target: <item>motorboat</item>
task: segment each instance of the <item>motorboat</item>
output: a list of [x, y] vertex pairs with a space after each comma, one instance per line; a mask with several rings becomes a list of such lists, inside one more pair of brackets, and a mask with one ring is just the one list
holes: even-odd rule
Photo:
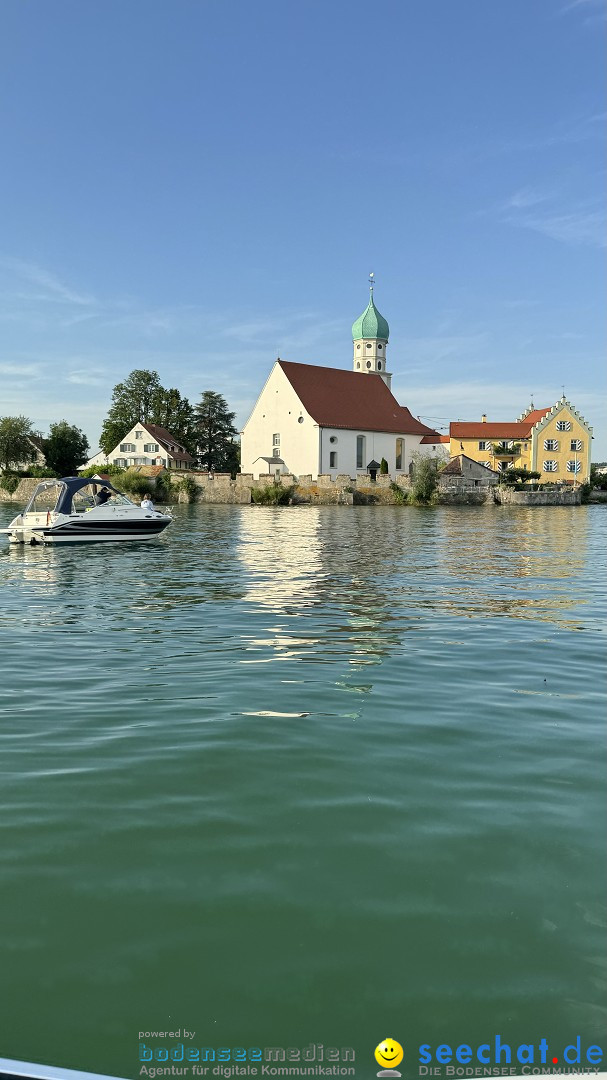
[[170, 511], [161, 512], [136, 505], [109, 482], [100, 478], [67, 477], [60, 479], [47, 479], [39, 483], [25, 509], [1, 532], [7, 534], [11, 543], [35, 544], [113, 541], [138, 541], [153, 539], [171, 524], [172, 518]]

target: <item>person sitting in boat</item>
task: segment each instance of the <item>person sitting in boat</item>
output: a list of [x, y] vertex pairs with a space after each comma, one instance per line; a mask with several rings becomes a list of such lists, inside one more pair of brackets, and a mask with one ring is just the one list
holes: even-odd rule
[[109, 489], [102, 487], [95, 497], [94, 501], [94, 505], [99, 506], [105, 504], [111, 497], [111, 493]]
[[140, 505], [143, 510], [154, 511], [154, 505], [149, 494], [145, 494], [142, 499]]

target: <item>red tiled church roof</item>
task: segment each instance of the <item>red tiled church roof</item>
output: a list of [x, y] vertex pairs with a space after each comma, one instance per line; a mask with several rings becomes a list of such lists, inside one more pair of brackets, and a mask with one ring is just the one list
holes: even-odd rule
[[434, 431], [412, 416], [409, 410], [399, 404], [380, 376], [375, 374], [366, 374], [334, 368], [278, 360], [278, 363], [306, 409], [320, 427], [325, 427], [404, 434], [437, 435]]

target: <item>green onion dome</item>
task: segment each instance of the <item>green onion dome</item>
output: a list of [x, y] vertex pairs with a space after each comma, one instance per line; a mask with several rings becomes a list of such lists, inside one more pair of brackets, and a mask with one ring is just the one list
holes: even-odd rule
[[361, 339], [378, 339], [387, 341], [389, 337], [389, 326], [387, 321], [379, 312], [374, 303], [372, 290], [369, 303], [363, 314], [355, 321], [352, 327], [352, 337], [354, 341]]

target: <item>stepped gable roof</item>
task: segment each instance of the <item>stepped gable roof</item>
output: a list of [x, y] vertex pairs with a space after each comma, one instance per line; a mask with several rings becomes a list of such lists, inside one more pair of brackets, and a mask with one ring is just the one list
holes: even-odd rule
[[527, 420], [520, 422], [484, 422], [480, 421], [468, 422], [451, 422], [450, 427], [450, 438], [480, 438], [501, 440], [506, 439], [510, 440], [530, 437], [533, 424]]
[[545, 417], [548, 412], [550, 412], [550, 407], [546, 407], [548, 408], [531, 410], [520, 418], [521, 422], [529, 423], [533, 426]]
[[194, 459], [168, 430], [158, 425], [142, 421], [141, 426], [155, 439], [161, 443], [174, 460], [180, 460], [193, 463]]
[[437, 435], [434, 431], [413, 417], [407, 407], [401, 407], [379, 374], [369, 374], [328, 367], [279, 360], [278, 363], [306, 409], [319, 426], [364, 431], [374, 431], [404, 434]]

